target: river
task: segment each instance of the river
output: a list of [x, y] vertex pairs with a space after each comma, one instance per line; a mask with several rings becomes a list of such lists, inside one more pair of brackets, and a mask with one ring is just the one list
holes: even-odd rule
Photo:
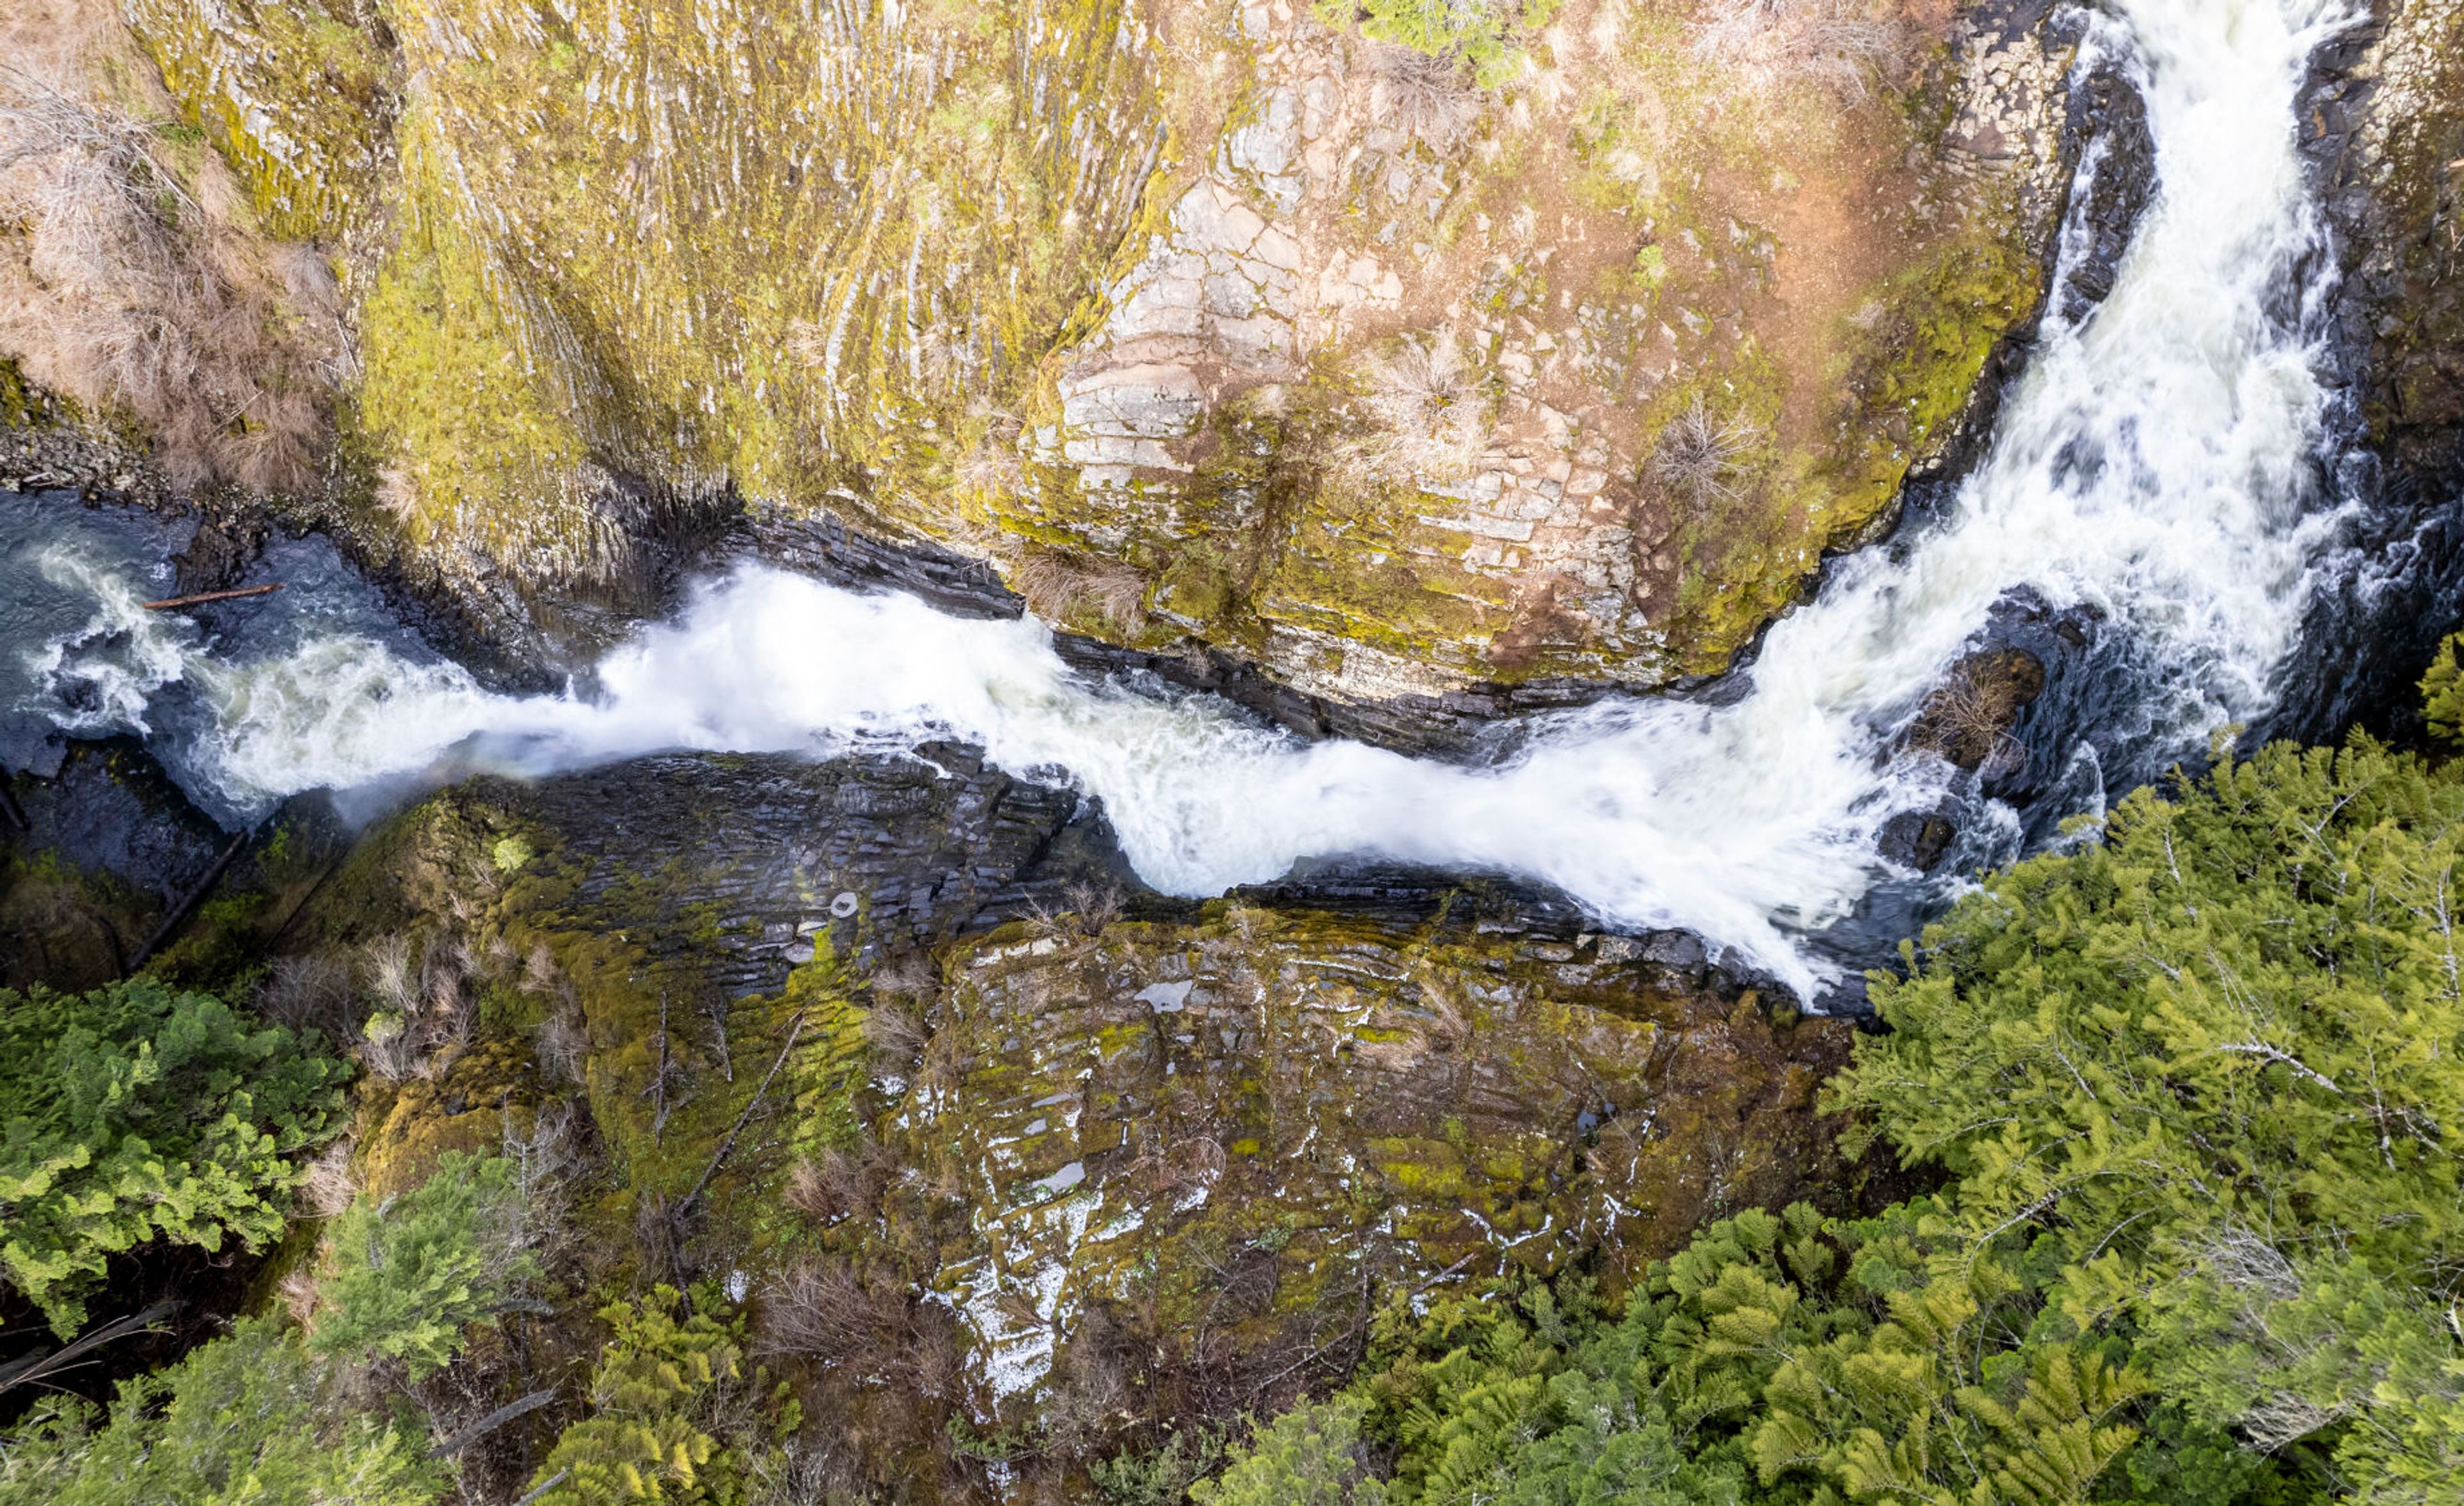
[[[1157, 889], [1192, 896], [1271, 878], [1310, 856], [1348, 854], [1507, 872], [1560, 887], [1613, 925], [1695, 930], [1814, 998], [1861, 955], [1837, 936], [1903, 927], [1970, 873], [2049, 838], [2058, 815], [2101, 811], [2105, 798], [2205, 750], [2217, 729], [2274, 716], [2317, 602], [2347, 589], [2371, 552], [2350, 546], [2354, 508], [2327, 484], [2330, 402], [2316, 269], [2324, 233], [2297, 146], [2296, 103], [2311, 51], [2349, 15], [2326, 0], [2121, 0], [2090, 20], [2089, 53], [2125, 58], [2147, 104], [2159, 185], [2107, 300], [2065, 325], [2051, 316], [1981, 460], [1947, 500], [1881, 547], [1836, 563], [1816, 596], [1774, 625], [1751, 666], [1717, 700], [1628, 697], [1528, 722], [1505, 763], [1476, 767], [1272, 732], [1206, 697], [1166, 698], [1073, 675], [1038, 623], [955, 619], [904, 596], [858, 594], [770, 567], [699, 582], [672, 620], [645, 628], [601, 662], [589, 695], [496, 695], [400, 631], [313, 539], [278, 564], [310, 584], [199, 626], [142, 609], [171, 526], [29, 502], [0, 530], [1, 651], [2, 755], [21, 764], [42, 726], [146, 732], [183, 785], [226, 821], [305, 788], [364, 789], [476, 766], [538, 772], [671, 747], [740, 750], [900, 748], [931, 736], [974, 742], [1006, 768], [1069, 778], [1102, 799], [1131, 863]], [[1896, 751], [1925, 693], [2011, 603], [2095, 626], [2083, 662], [2024, 729], [2037, 800], [2024, 814], [1932, 754]], [[1904, 811], [1952, 812], [1963, 834], [1942, 879], [1924, 879], [1878, 855], [1883, 824]]]

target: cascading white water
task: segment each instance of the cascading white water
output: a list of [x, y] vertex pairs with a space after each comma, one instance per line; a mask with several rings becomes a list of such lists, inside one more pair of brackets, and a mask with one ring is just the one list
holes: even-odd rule
[[474, 733], [512, 764], [539, 768], [672, 747], [745, 750], [907, 745], [935, 735], [975, 742], [1012, 770], [1062, 768], [1102, 799], [1133, 866], [1157, 888], [1196, 895], [1273, 877], [1309, 854], [1355, 853], [1507, 870], [1559, 885], [1613, 922], [1698, 930], [1810, 993], [1826, 970], [1791, 939], [1844, 916], [1885, 871], [1875, 837], [1891, 813], [1933, 805], [1952, 772], [1928, 756], [1878, 757], [2004, 594], [2025, 587], [2055, 605], [2092, 605], [2136, 643], [2145, 681], [2130, 688], [2151, 738], [2194, 752], [2212, 727], [2264, 712], [2332, 520], [2305, 506], [2304, 480], [2324, 400], [2302, 332], [2268, 316], [2269, 298], [2319, 234], [2296, 151], [2294, 103], [2309, 51], [2345, 18], [2333, 0], [2119, 0], [2097, 33], [2139, 58], [2161, 183], [2109, 299], [2078, 328], [2049, 327], [1984, 459], [1940, 522], [1905, 550], [1847, 560], [1817, 599], [1772, 628], [1745, 697], [1727, 705], [1626, 698], [1538, 722], [1511, 765], [1471, 770], [1342, 742], [1309, 744], [1257, 730], [1201, 698], [1164, 701], [1073, 678], [1036, 624], [953, 620], [906, 598], [856, 595], [780, 571], [753, 567], [697, 589], [686, 610], [608, 656], [591, 699], [488, 696], [450, 665], [409, 665], [363, 636], [335, 636], [277, 663], [188, 658], [219, 719], [198, 753], [202, 773], [244, 799], [417, 770]]

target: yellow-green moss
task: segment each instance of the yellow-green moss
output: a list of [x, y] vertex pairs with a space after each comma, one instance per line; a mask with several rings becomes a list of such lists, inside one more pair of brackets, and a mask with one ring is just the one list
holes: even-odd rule
[[364, 28], [356, 10], [335, 14], [317, 0], [128, 0], [128, 16], [184, 112], [237, 171], [268, 231], [285, 239], [335, 238], [350, 228], [377, 190], [390, 120], [393, 60]]

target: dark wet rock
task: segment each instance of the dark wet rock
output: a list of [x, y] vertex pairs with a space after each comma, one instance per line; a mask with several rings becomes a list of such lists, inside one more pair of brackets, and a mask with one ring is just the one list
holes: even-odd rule
[[2277, 738], [2331, 742], [2357, 725], [2402, 742], [2422, 736], [2418, 677], [2439, 640], [2458, 624], [2464, 586], [2464, 11], [2443, 0], [2373, 0], [2364, 24], [2341, 31], [2315, 54], [2299, 107], [2301, 143], [2332, 238], [2328, 250], [2296, 270], [2286, 300], [2314, 329], [2336, 395], [2320, 479], [2322, 496], [2349, 504], [2343, 548], [2361, 568], [2310, 600], [2299, 639], [2306, 647], [2286, 665], [2275, 713], [2249, 730], [2243, 746]]
[[166, 904], [193, 885], [227, 841], [224, 831], [192, 805], [135, 739], [116, 738], [70, 744], [56, 775], [47, 781], [19, 776], [11, 790], [32, 826], [25, 842], [77, 872], [108, 877]]
[[203, 520], [184, 548], [173, 556], [177, 594], [202, 593], [228, 589], [237, 585], [247, 570], [261, 557], [271, 529], [263, 517], [219, 508]]
[[2001, 648], [1974, 653], [1955, 662], [1942, 683], [1927, 698], [1908, 734], [1909, 746], [1938, 753], [1963, 770], [2001, 772], [1987, 765], [2008, 764], [2023, 754], [2012, 731], [2021, 713], [2044, 692], [2046, 669], [2039, 657], [2024, 649]]
[[2342, 271], [2335, 307], [2368, 440], [2388, 461], [2392, 491], [2446, 493], [2464, 481], [2464, 11], [2443, 0], [2376, 0], [2368, 24], [2346, 33], [2320, 51], [2302, 104], [2303, 145], [2319, 170]]
[[796, 515], [778, 508], [757, 507], [748, 511], [742, 525], [742, 544], [764, 560], [848, 588], [902, 590], [956, 616], [1013, 620], [1024, 611], [1023, 599], [1008, 589], [988, 564], [926, 543], [897, 543], [854, 531], [827, 514]]
[[1278, 880], [1237, 888], [1231, 897], [1239, 902], [1271, 908], [1307, 909], [1355, 917], [1399, 930], [1442, 926], [1468, 933], [1570, 943], [1591, 928], [1582, 910], [1560, 890], [1499, 875], [1447, 873], [1410, 865], [1359, 859], [1307, 859]]
[[[654, 957], [690, 954], [710, 984], [731, 996], [774, 991], [824, 943], [847, 958], [926, 949], [1040, 903], [1065, 909], [1069, 884], [1135, 886], [1087, 853], [1085, 833], [1062, 845], [1073, 823], [1100, 822], [1072, 790], [1013, 778], [957, 745], [928, 744], [912, 757], [852, 756], [816, 762], [786, 755], [664, 755], [528, 784], [477, 780], [446, 797], [500, 813], [519, 847], [505, 853], [517, 869], [550, 863], [568, 879], [558, 908], [609, 928], [639, 929]], [[1108, 831], [1092, 839], [1099, 853], [1111, 847]]]
[[1127, 677], [1150, 676], [1168, 687], [1215, 695], [1252, 713], [1266, 722], [1309, 739], [1343, 738], [1422, 757], [1475, 760], [1488, 756], [1511, 730], [1499, 725], [1513, 718], [1589, 705], [1619, 692], [1616, 685], [1561, 679], [1470, 686], [1437, 695], [1412, 695], [1357, 702], [1312, 695], [1277, 680], [1254, 664], [1220, 648], [1199, 644], [1163, 652], [1130, 649], [1073, 634], [1058, 634], [1054, 645], [1065, 660], [1085, 674]]
[[1889, 861], [1925, 873], [1933, 872], [1948, 853], [1958, 831], [1952, 822], [1941, 814], [1928, 812], [1903, 812], [1890, 818], [1884, 825], [1877, 842], [1880, 853]]
[[28, 382], [12, 363], [0, 358], [0, 493], [52, 490], [74, 491], [99, 500], [125, 500], [150, 506], [173, 505], [176, 496], [143, 450], [104, 428], [81, 422], [72, 408]]
[[2059, 313], [2064, 321], [2076, 321], [2111, 293], [2119, 264], [2158, 185], [2155, 146], [2143, 100], [2129, 78], [2118, 69], [2105, 66], [2084, 78], [2075, 90], [2065, 132], [2065, 155], [2077, 162], [2092, 149], [2100, 156], [2087, 193], [2070, 209], [2071, 233], [2079, 237], [2079, 258], [2063, 281]]
[[88, 987], [120, 976], [165, 914], [204, 877], [229, 840], [216, 825], [193, 807], [135, 740], [116, 739], [67, 744], [55, 776], [15, 775], [9, 780], [10, 792], [30, 829], [0, 822], [0, 985], [18, 986], [38, 981], [62, 989]]

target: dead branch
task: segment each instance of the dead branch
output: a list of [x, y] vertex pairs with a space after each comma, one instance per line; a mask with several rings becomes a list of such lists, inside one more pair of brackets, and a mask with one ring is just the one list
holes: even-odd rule
[[39, 1381], [44, 1377], [91, 1362], [78, 1358], [103, 1344], [133, 1334], [158, 1331], [157, 1325], [179, 1311], [184, 1304], [174, 1299], [165, 1299], [138, 1313], [109, 1321], [48, 1355], [30, 1356], [0, 1367], [0, 1391]]
[[236, 835], [216, 859], [199, 882], [173, 909], [129, 962], [125, 971], [132, 972], [143, 967], [158, 949], [169, 941], [198, 904], [213, 887], [253, 834], [252, 828]]
[[556, 1399], [559, 1388], [552, 1386], [529, 1394], [495, 1409], [431, 1449], [429, 1455], [432, 1458], [444, 1458], [457, 1452], [500, 1427], [547, 1405]]
[[142, 603], [143, 609], [153, 610], [174, 609], [227, 600], [263, 596], [284, 589], [284, 583], [275, 583], [262, 586], [198, 593]]
[[512, 1506], [530, 1506], [564, 1481], [572, 1473], [568, 1467], [560, 1470], [557, 1473], [515, 1501]]
[[759, 1106], [800, 1035], [806, 1015], [801, 1009], [794, 1018], [786, 1040], [757, 1091], [686, 1198], [677, 1205], [679, 1214], [688, 1214], [696, 1207], [709, 1184], [731, 1153], [737, 1139]]

